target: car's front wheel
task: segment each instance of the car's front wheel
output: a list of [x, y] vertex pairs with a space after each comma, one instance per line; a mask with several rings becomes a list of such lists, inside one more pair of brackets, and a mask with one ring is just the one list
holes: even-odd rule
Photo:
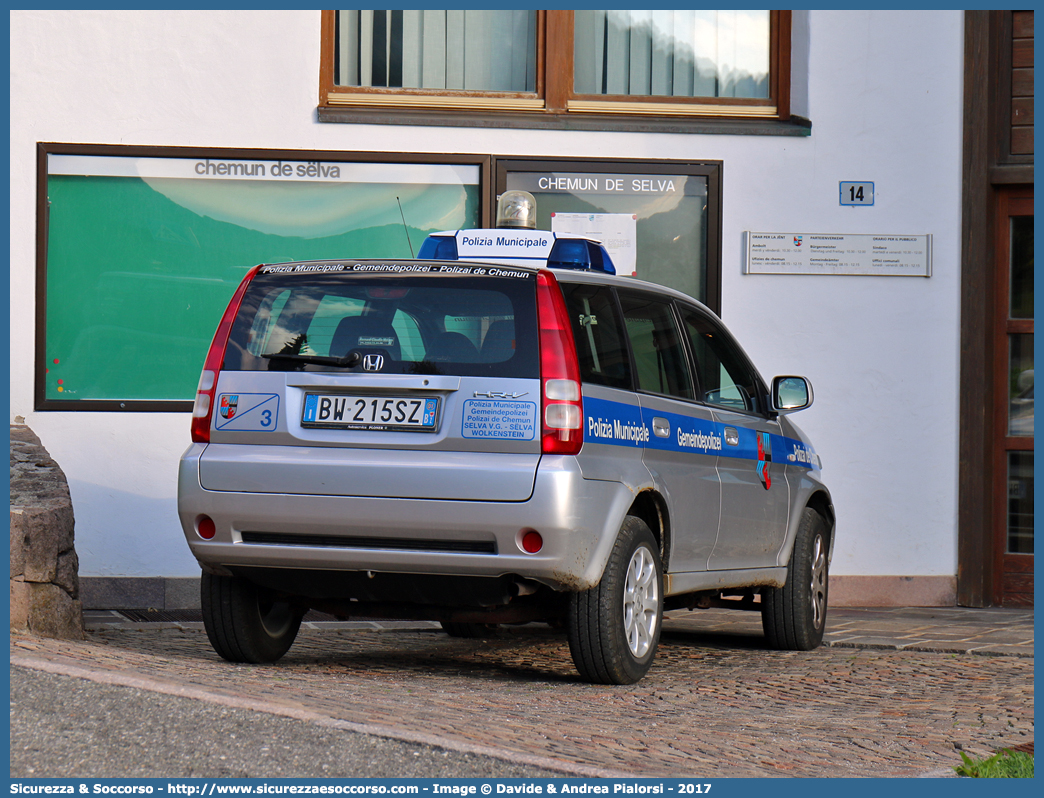
[[662, 572], [657, 542], [645, 522], [629, 515], [624, 521], [600, 582], [596, 587], [571, 595], [567, 624], [567, 633], [573, 661], [581, 676], [591, 682], [606, 684], [630, 684], [639, 681], [649, 670], [658, 646], [663, 608]]
[[204, 573], [201, 580], [201, 601], [204, 626], [212, 646], [221, 657], [232, 662], [253, 663], [257, 664], [274, 662], [284, 655], [293, 644], [300, 626], [302, 613], [287, 602], [279, 600], [267, 590], [238, 577], [217, 576]]
[[782, 587], [765, 589], [762, 593], [762, 620], [764, 633], [771, 647], [784, 650], [811, 650], [821, 645], [824, 634], [828, 599], [828, 566], [829, 544], [827, 523], [823, 516], [811, 508], [805, 508], [788, 565], [787, 583]]

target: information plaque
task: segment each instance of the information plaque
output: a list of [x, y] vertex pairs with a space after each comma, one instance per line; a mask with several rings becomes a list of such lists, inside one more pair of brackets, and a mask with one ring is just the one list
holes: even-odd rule
[[765, 233], [747, 232], [747, 250], [745, 273], [752, 274], [866, 275], [931, 277], [931, 235], [821, 234], [795, 233]]

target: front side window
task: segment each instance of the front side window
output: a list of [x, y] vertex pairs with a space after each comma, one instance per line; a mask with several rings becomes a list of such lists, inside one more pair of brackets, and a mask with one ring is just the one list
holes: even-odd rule
[[682, 315], [695, 360], [698, 377], [705, 403], [725, 409], [746, 412], [755, 412], [759, 411], [760, 382], [757, 375], [730, 337], [708, 317], [694, 310], [684, 308]]

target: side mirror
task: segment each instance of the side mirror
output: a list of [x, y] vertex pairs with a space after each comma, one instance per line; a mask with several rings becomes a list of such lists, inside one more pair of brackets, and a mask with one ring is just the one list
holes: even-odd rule
[[798, 376], [778, 376], [773, 379], [771, 397], [773, 410], [778, 413], [783, 414], [806, 409], [812, 405], [814, 398], [811, 384], [806, 378]]

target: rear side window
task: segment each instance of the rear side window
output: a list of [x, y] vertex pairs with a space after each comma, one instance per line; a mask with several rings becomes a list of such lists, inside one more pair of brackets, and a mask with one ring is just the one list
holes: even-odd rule
[[[520, 278], [351, 274], [326, 275], [266, 274], [252, 280], [233, 328], [223, 368], [227, 370], [325, 371], [340, 372], [364, 371], [363, 360], [367, 355], [379, 356], [379, 371], [386, 373], [448, 374], [468, 376], [538, 377], [538, 363], [534, 279]], [[368, 358], [369, 372], [378, 360]]]
[[611, 289], [604, 286], [560, 283], [571, 319], [574, 338], [583, 382], [630, 390], [632, 386], [628, 353], [623, 328], [616, 303]]
[[621, 291], [619, 295], [625, 322], [626, 330], [634, 357], [638, 386], [640, 390], [692, 400], [694, 392], [686, 355], [670, 304], [642, 294]]

